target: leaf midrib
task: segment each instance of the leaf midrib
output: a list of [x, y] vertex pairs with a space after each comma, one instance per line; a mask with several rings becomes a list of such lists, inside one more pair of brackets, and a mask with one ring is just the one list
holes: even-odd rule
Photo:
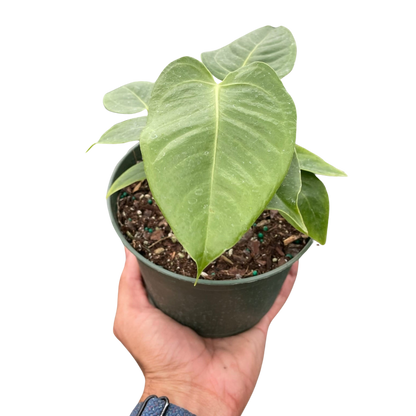
[[254, 48], [249, 54], [244, 62], [241, 67], [244, 67], [247, 63], [250, 58], [255, 51], [264, 41], [269, 35], [271, 32], [270, 30], [266, 35]]
[[211, 216], [212, 194], [213, 192], [214, 174], [216, 166], [216, 161], [219, 130], [219, 91], [220, 87], [217, 83], [214, 88], [215, 98], [215, 115], [216, 121], [214, 141], [213, 158], [210, 186], [208, 208], [208, 215], [206, 231], [205, 237], [204, 248], [204, 259], [205, 257], [206, 250], [208, 239], [208, 233]]
[[125, 86], [122, 87], [124, 88], [134, 95], [144, 106], [147, 111], [148, 109], [148, 107], [146, 103], [132, 90]]

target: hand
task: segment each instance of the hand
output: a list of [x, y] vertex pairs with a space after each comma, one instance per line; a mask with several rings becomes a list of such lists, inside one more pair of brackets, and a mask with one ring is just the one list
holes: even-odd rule
[[184, 408], [198, 416], [237, 416], [241, 415], [253, 391], [259, 375], [263, 358], [268, 327], [273, 319], [283, 306], [291, 291], [297, 275], [298, 263], [293, 265], [279, 295], [271, 309], [255, 327], [238, 335], [220, 339], [212, 339], [202, 338], [189, 328], [181, 325], [150, 304], [142, 281], [138, 263], [134, 255], [126, 249], [126, 262], [120, 280], [117, 311], [114, 326], [114, 333], [136, 360], [145, 376], [145, 388], [141, 400], [152, 394], [168, 397], [172, 403]]

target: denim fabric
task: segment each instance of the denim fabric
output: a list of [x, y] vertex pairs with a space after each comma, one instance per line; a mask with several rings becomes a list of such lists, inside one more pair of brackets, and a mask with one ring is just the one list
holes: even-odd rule
[[[165, 400], [160, 400], [156, 398], [151, 398], [147, 404], [142, 416], [160, 416], [165, 404]], [[170, 404], [165, 415], [168, 416], [196, 416], [186, 410], [172, 404]], [[132, 412], [130, 416], [137, 416], [142, 407], [142, 403], [139, 403]]]

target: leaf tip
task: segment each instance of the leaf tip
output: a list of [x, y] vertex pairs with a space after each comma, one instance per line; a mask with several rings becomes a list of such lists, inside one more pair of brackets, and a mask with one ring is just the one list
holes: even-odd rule
[[194, 288], [198, 282], [199, 279], [201, 275], [201, 272], [199, 272], [194, 284]]
[[88, 156], [97, 148], [97, 144], [95, 140], [90, 143], [88, 143], [88, 145], [82, 152], [82, 156]]

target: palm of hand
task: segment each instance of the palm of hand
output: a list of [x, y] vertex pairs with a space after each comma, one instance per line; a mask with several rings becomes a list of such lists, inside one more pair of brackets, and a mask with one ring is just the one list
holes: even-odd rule
[[138, 264], [134, 256], [126, 250], [126, 265], [120, 281], [119, 298], [114, 330], [116, 335], [140, 365], [146, 379], [144, 398], [149, 394], [167, 395], [172, 402], [203, 416], [204, 409], [212, 408], [205, 414], [213, 414], [213, 408], [216, 414], [227, 415], [241, 415], [253, 391], [260, 372], [264, 351], [268, 326], [283, 305], [293, 286], [297, 271], [297, 264], [292, 268], [279, 296], [268, 314], [253, 328], [239, 335], [220, 339], [209, 339], [200, 337], [192, 330], [177, 323], [149, 303], [140, 275]]

